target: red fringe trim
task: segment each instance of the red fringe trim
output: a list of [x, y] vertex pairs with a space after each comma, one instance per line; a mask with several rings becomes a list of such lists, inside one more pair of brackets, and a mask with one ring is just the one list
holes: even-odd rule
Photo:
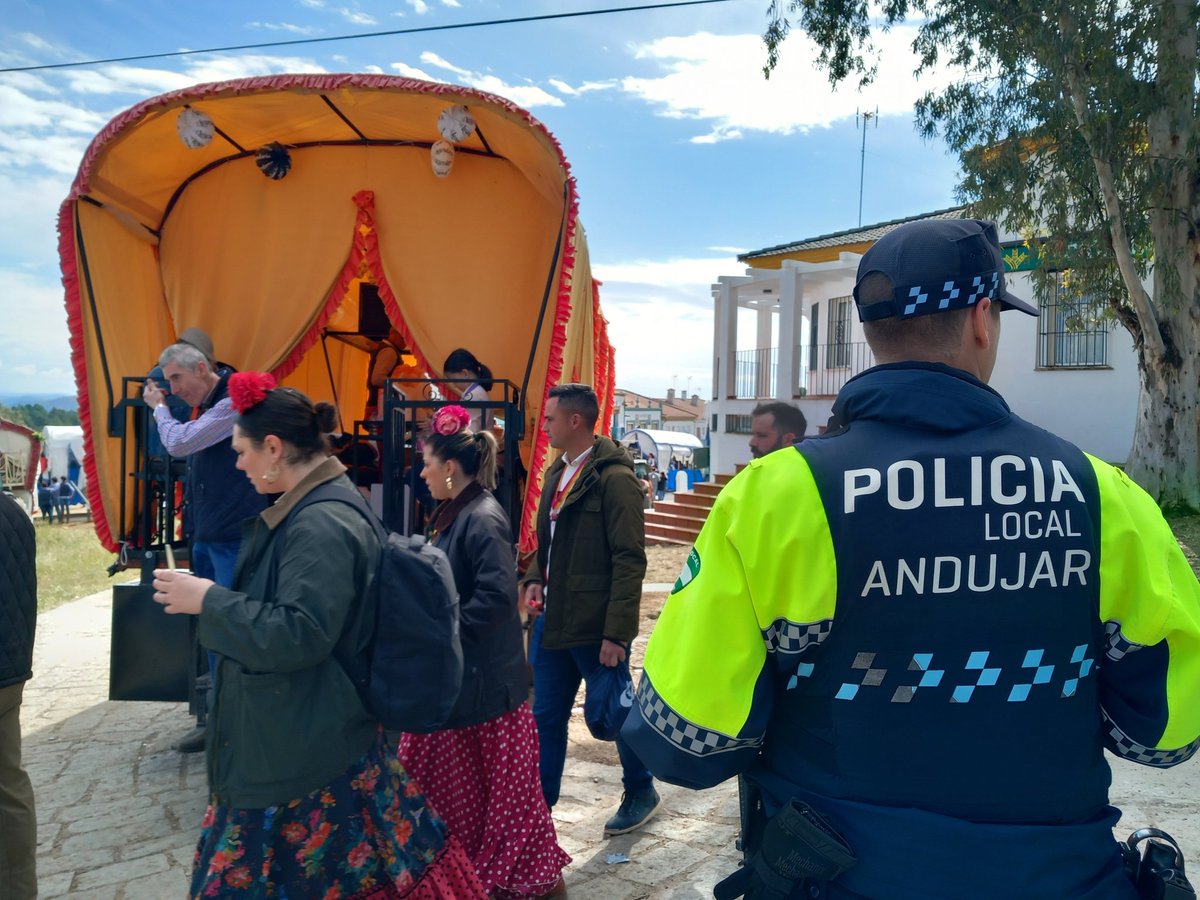
[[[574, 178], [569, 178], [567, 207], [556, 306], [541, 405], [544, 409], [551, 388], [558, 384], [562, 374], [566, 339], [566, 327], [571, 315], [571, 295], [576, 257], [574, 243], [578, 225], [578, 198]], [[537, 548], [536, 515], [541, 492], [540, 483], [549, 447], [549, 439], [538, 423], [530, 461], [527, 468], [529, 473], [522, 510], [519, 543], [519, 553], [530, 553]]]
[[373, 192], [361, 191], [354, 195], [353, 202], [358, 206], [350, 251], [338, 277], [323, 303], [320, 314], [285, 359], [271, 371], [280, 382], [296, 369], [307, 353], [317, 342], [322, 331], [343, 301], [352, 281], [358, 276], [361, 262], [366, 252], [366, 240], [364, 232], [374, 233], [373, 204]]
[[[571, 313], [570, 290], [575, 263], [574, 244], [578, 211], [576, 187], [560, 143], [535, 116], [505, 98], [465, 87], [383, 75], [353, 74], [283, 74], [196, 85], [144, 100], [113, 118], [90, 143], [59, 215], [59, 245], [71, 344], [85, 443], [84, 467], [88, 477], [88, 494], [98, 538], [107, 549], [117, 552], [96, 470], [86, 358], [83, 346], [82, 308], [76, 269], [76, 249], [74, 243], [74, 202], [90, 191], [89, 178], [110, 142], [144, 119], [193, 102], [227, 96], [284, 91], [323, 92], [358, 89], [452, 97], [460, 102], [497, 107], [538, 133], [553, 148], [568, 184], [567, 218], [554, 323], [545, 383], [546, 392], [561, 378], [567, 321]], [[533, 522], [539, 495], [536, 485], [548, 451], [547, 437], [538, 429], [528, 466], [531, 477], [522, 511], [521, 547], [527, 550], [536, 544]], [[366, 257], [394, 326], [405, 336], [422, 366], [431, 374], [435, 371], [415, 343], [382, 272], [376, 240], [367, 239]], [[320, 333], [315, 326], [304, 336], [308, 346], [295, 348], [275, 370], [277, 376], [292, 371]], [[331, 299], [336, 296], [336, 286], [321, 315], [327, 322]]]
[[86, 475], [86, 495], [91, 511], [96, 534], [101, 544], [111, 552], [119, 552], [119, 542], [114, 538], [103, 501], [96, 459], [90, 404], [89, 383], [83, 337], [83, 303], [78, 276], [75, 237], [74, 188], [72, 194], [60, 209], [58, 224], [60, 264], [63, 273], [64, 299], [67, 315], [72, 365], [75, 375], [79, 413], [84, 439], [84, 451], [83, 468]]

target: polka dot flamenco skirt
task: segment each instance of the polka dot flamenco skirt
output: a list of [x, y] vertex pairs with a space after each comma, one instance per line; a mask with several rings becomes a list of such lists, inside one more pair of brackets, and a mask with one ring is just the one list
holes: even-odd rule
[[527, 703], [515, 710], [474, 726], [419, 735], [402, 734], [398, 753], [403, 766], [418, 783], [468, 853], [485, 890], [500, 900], [540, 897], [554, 888], [571, 857], [558, 846], [553, 821], [542, 794], [538, 771], [538, 742], [535, 722]]
[[284, 805], [251, 810], [212, 805], [207, 810], [195, 859], [190, 898], [277, 898], [283, 900], [381, 900], [398, 897], [419, 900], [483, 900], [486, 896], [469, 858], [404, 769], [381, 736], [364, 757], [331, 784]]

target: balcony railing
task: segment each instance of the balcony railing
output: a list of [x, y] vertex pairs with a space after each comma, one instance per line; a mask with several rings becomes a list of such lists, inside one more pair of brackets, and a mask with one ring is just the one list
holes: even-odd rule
[[777, 372], [777, 347], [738, 351], [735, 355], [735, 396], [740, 399], [772, 398], [776, 396]]
[[[797, 350], [800, 366], [799, 382], [791, 393], [795, 396], [835, 397], [847, 380], [875, 364], [873, 355], [866, 342], [843, 342], [801, 346]], [[777, 347], [738, 351], [735, 355], [735, 397], [739, 399], [764, 399], [777, 397], [778, 369]]]

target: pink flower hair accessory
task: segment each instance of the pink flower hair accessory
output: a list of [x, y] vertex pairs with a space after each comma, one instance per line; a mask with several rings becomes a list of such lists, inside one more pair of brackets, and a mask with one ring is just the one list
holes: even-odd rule
[[439, 409], [433, 416], [432, 428], [435, 433], [444, 436], [449, 436], [457, 433], [464, 429], [471, 421], [470, 413], [460, 405], [449, 405]]
[[278, 386], [273, 376], [268, 373], [260, 372], [238, 372], [230, 376], [228, 384], [228, 392], [233, 407], [238, 414], [243, 414], [263, 401], [269, 391]]

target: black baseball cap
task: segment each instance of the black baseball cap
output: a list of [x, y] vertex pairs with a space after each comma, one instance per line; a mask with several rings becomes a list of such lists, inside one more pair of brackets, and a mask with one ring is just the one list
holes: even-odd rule
[[[1007, 291], [1002, 256], [995, 222], [973, 219], [923, 220], [902, 225], [876, 241], [863, 256], [858, 267], [854, 295], [860, 318], [864, 322], [893, 317], [908, 318], [969, 307], [984, 296], [999, 303], [1002, 309], [1015, 309], [1032, 316], [1038, 316], [1037, 308]], [[859, 297], [859, 289], [865, 277], [877, 272], [889, 278], [893, 286], [891, 297], [864, 305]]]

